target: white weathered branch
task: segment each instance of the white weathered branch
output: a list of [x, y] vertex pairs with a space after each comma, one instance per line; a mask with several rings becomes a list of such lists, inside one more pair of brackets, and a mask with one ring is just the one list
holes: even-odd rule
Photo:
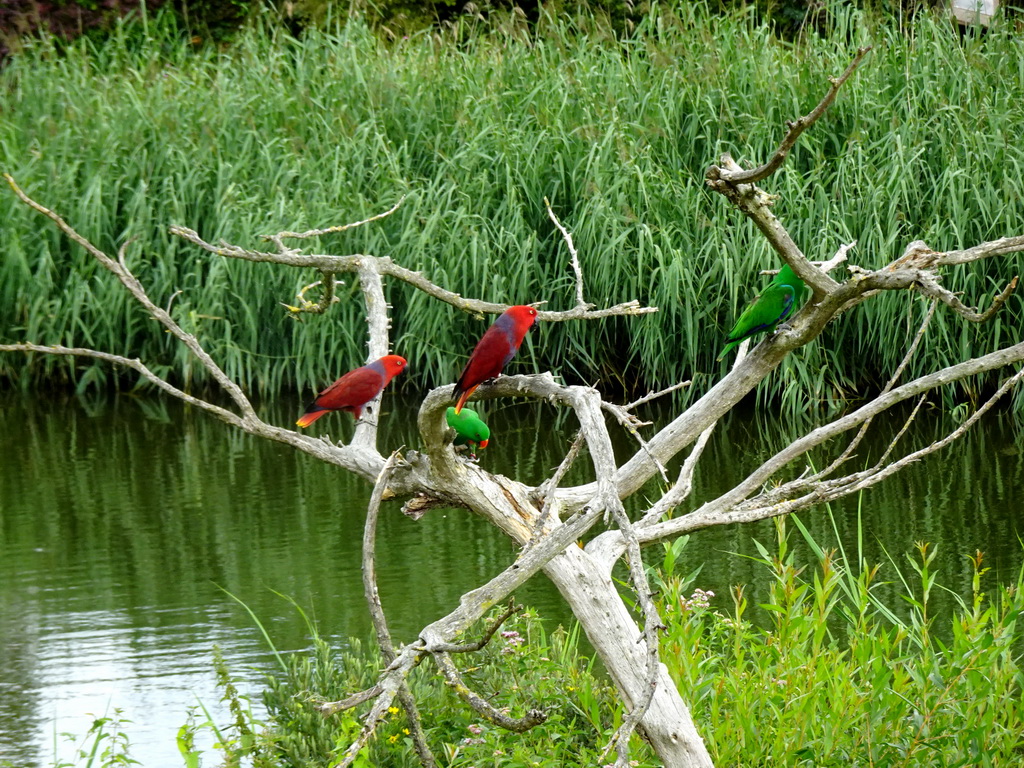
[[736, 511], [742, 502], [788, 464], [811, 449], [855, 427], [891, 407], [941, 386], [981, 373], [1024, 362], [1024, 341], [1011, 347], [934, 372], [894, 389], [852, 412], [808, 433], [774, 455], [728, 492], [687, 515], [642, 529], [639, 533], [641, 543], [648, 543], [712, 525], [760, 520], [766, 515], [746, 510]]
[[142, 305], [150, 315], [181, 341], [208, 371], [216, 382], [223, 388], [239, 409], [245, 419], [255, 418], [255, 411], [247, 398], [241, 390], [213, 360], [201, 346], [196, 338], [182, 329], [171, 317], [169, 313], [151, 301], [141, 284], [129, 270], [124, 261], [124, 249], [127, 243], [122, 247], [117, 260], [113, 259], [82, 236], [57, 214], [29, 197], [8, 173], [2, 174], [18, 198], [27, 205], [50, 219], [67, 237], [81, 246], [120, 281], [138, 303]]
[[[368, 360], [375, 360], [390, 353], [389, 331], [390, 327], [389, 309], [383, 291], [383, 282], [373, 259], [368, 257], [360, 260], [357, 273], [366, 308], [368, 328]], [[353, 447], [377, 452], [376, 439], [379, 422], [379, 408], [383, 392], [379, 394], [366, 407], [366, 415], [356, 422], [355, 430], [351, 443]]]
[[849, 251], [853, 249], [857, 244], [856, 239], [850, 243], [841, 245], [832, 259], [824, 262], [812, 262], [813, 265], [821, 271], [827, 273], [839, 266], [847, 261]]
[[[393, 663], [397, 657], [378, 590], [375, 564], [377, 522], [383, 495], [398, 458], [398, 451], [394, 451], [389, 457], [376, 480], [367, 509], [367, 518], [365, 522], [362, 552], [362, 566], [364, 593], [382, 657], [387, 665]], [[407, 682], [403, 680], [398, 687], [396, 694], [407, 716], [414, 747], [424, 768], [434, 768], [436, 761], [427, 743], [416, 701]], [[372, 718], [363, 726], [368, 738], [376, 727], [378, 721]], [[358, 753], [361, 747], [352, 751], [352, 760]]]
[[[840, 284], [827, 273], [846, 258], [847, 245], [821, 266], [812, 265], [771, 209], [775, 199], [755, 185], [779, 168], [802, 132], [821, 116], [867, 51], [863, 49], [811, 113], [789, 124], [786, 136], [768, 163], [746, 172], [727, 155], [707, 172], [708, 186], [721, 193], [753, 221], [779, 255], [811, 287], [813, 299], [789, 324], [737, 359], [728, 376], [648, 441], [621, 467], [616, 463], [602, 409], [608, 410], [633, 433], [640, 422], [628, 412], [653, 395], [622, 407], [604, 403], [593, 388], [561, 386], [552, 376], [504, 376], [477, 389], [475, 399], [528, 395], [572, 408], [580, 424], [580, 437], [552, 476], [536, 490], [458, 459], [444, 435], [444, 409], [450, 402], [450, 386], [434, 390], [423, 400], [418, 419], [423, 448], [385, 462], [376, 448], [375, 418], [359, 425], [351, 445], [341, 446], [262, 423], [245, 397], [194, 339], [175, 324], [168, 311], [155, 307], [125, 264], [123, 247], [116, 262], [91, 245], [57, 216], [28, 198], [6, 177], [20, 199], [47, 216], [113, 273], [145, 308], [187, 346], [231, 397], [242, 415], [182, 393], [136, 360], [80, 349], [8, 344], [0, 349], [86, 356], [128, 366], [165, 391], [251, 433], [288, 444], [376, 481], [367, 520], [367, 584], [373, 584], [373, 539], [381, 500], [413, 493], [423, 509], [436, 502], [462, 506], [488, 519], [524, 547], [515, 563], [486, 584], [463, 595], [458, 609], [424, 628], [417, 643], [397, 651], [391, 645], [382, 611], [375, 620], [387, 665], [375, 687], [322, 708], [327, 713], [375, 699], [363, 731], [345, 758], [351, 764], [396, 696], [407, 696], [406, 676], [425, 656], [433, 654], [451, 684], [465, 688], [448, 656], [460, 634], [542, 568], [556, 584], [579, 619], [626, 704], [629, 713], [610, 744], [618, 749], [617, 766], [627, 764], [630, 731], [639, 727], [667, 765], [706, 768], [711, 762], [679, 693], [658, 659], [658, 620], [640, 555], [640, 545], [703, 527], [782, 514], [866, 487], [955, 439], [1022, 376], [1019, 372], [963, 426], [932, 446], [846, 477], [804, 476], [769, 490], [765, 483], [809, 449], [865, 423], [887, 408], [947, 383], [1024, 360], [1024, 343], [939, 371], [883, 393], [854, 412], [812, 431], [769, 459], [732, 490], [679, 519], [663, 521], [664, 514], [690, 493], [693, 470], [717, 420], [771, 373], [788, 354], [815, 337], [837, 316], [883, 290], [912, 289], [946, 304], [966, 320], [982, 321], [998, 310], [1015, 288], [1016, 279], [981, 313], [969, 309], [939, 283], [934, 268], [1024, 250], [1024, 238], [1009, 238], [942, 255], [914, 242], [899, 260], [874, 273], [851, 266], [852, 277]], [[464, 298], [383, 256], [305, 254], [283, 242], [339, 232], [391, 215], [398, 207], [351, 225], [268, 236], [279, 250], [275, 253], [207, 243], [193, 230], [174, 226], [170, 232], [216, 255], [320, 271], [326, 284], [317, 310], [331, 306], [335, 273], [357, 273], [368, 311], [370, 359], [388, 353], [388, 316], [382, 281], [391, 277], [465, 312], [501, 313], [507, 305]], [[597, 310], [585, 302], [583, 271], [571, 236], [544, 202], [568, 248], [575, 279], [575, 307], [563, 312], [539, 310], [540, 320], [561, 321], [655, 312], [635, 301]], [[692, 444], [677, 481], [635, 524], [626, 516], [621, 499], [637, 491], [654, 473]], [[642, 633], [611, 580], [611, 567], [624, 551], [644, 618]], [[572, 488], [558, 487], [585, 441], [598, 480]], [[582, 550], [574, 543], [603, 517], [616, 525]], [[406, 706], [414, 718], [415, 702]]]
[[[508, 309], [510, 305], [467, 298], [434, 284], [421, 273], [400, 266], [387, 257], [377, 257], [360, 254], [343, 256], [319, 254], [305, 254], [291, 250], [281, 253], [256, 251], [225, 243], [214, 245], [203, 240], [193, 229], [172, 225], [170, 232], [212, 253], [225, 257], [265, 263], [274, 263], [292, 267], [310, 268], [332, 274], [358, 271], [361, 261], [372, 258], [380, 275], [398, 279], [423, 292], [464, 312], [471, 313], [499, 314]], [[538, 319], [547, 322], [560, 322], [572, 320], [586, 320], [625, 315], [640, 315], [658, 311], [655, 307], [644, 307], [634, 300], [603, 309], [591, 309], [579, 306], [564, 311], [538, 310]]]
[[1006, 255], [1024, 250], [1024, 235], [1014, 237], [1006, 237], [995, 241], [991, 241], [963, 250], [956, 250], [938, 253], [934, 263], [940, 265], [958, 265], [972, 262], [989, 257]]
[[212, 413], [228, 423], [254, 435], [287, 444], [327, 462], [344, 468], [368, 479], [376, 478], [385, 461], [377, 451], [361, 446], [337, 445], [268, 424], [260, 419], [243, 391], [217, 364], [196, 338], [182, 329], [164, 308], [157, 306], [125, 264], [125, 250], [128, 243], [121, 247], [117, 260], [113, 259], [84, 238], [57, 214], [28, 197], [8, 174], [3, 175], [19, 199], [51, 220], [70, 239], [80, 245], [116, 277], [142, 307], [185, 345], [218, 384], [225, 390], [241, 413], [236, 414], [202, 399], [185, 393], [154, 373], [141, 361], [90, 349], [49, 346], [27, 343], [1, 346], [0, 351], [17, 351], [93, 358], [132, 368], [163, 391], [189, 404]]
[[175, 387], [152, 371], [137, 358], [129, 358], [86, 348], [71, 348], [58, 345], [40, 345], [26, 342], [0, 345], [0, 352], [29, 352], [60, 356], [83, 357], [102, 361], [113, 365], [126, 367], [136, 371], [145, 379], [166, 393], [192, 406], [203, 409], [220, 419], [236, 427], [243, 428], [243, 418], [231, 411], [191, 395]]
[[571, 263], [576, 279], [576, 307], [587, 309], [591, 308], [593, 304], [587, 304], [584, 299], [584, 288], [583, 275], [576, 249], [571, 235], [561, 223], [553, 211], [547, 196], [544, 200], [547, 211], [549, 217], [561, 233], [570, 253]]

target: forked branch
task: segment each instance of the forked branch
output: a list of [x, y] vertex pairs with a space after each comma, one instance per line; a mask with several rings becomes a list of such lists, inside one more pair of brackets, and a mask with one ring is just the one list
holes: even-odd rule
[[815, 123], [825, 112], [832, 103], [841, 87], [859, 66], [871, 48], [871, 46], [859, 48], [855, 56], [846, 69], [838, 78], [829, 77], [830, 87], [827, 93], [811, 112], [793, 121], [786, 121], [787, 132], [781, 143], [767, 162], [751, 170], [737, 170], [727, 169], [722, 171], [721, 178], [733, 184], [753, 184], [771, 175], [779, 169], [803, 132]]

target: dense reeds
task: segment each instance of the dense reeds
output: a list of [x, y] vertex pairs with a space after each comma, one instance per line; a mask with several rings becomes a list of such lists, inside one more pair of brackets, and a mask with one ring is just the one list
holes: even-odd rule
[[[311, 31], [298, 40], [277, 29], [252, 29], [225, 50], [191, 49], [160, 21], [124, 30], [100, 46], [83, 40], [61, 55], [46, 40], [28, 47], [0, 73], [2, 167], [108, 252], [135, 236], [127, 258], [158, 303], [171, 302], [174, 313], [246, 387], [266, 393], [322, 385], [365, 358], [364, 326], [357, 287], [349, 280], [330, 315], [296, 321], [279, 305], [318, 275], [212, 258], [168, 235], [169, 224], [190, 226], [206, 237], [260, 248], [259, 235], [350, 222], [407, 200], [391, 218], [315, 243], [316, 252], [385, 254], [460, 293], [509, 302], [548, 300], [553, 309], [571, 305], [572, 285], [566, 250], [543, 209], [545, 195], [574, 236], [587, 278], [587, 299], [602, 304], [635, 298], [662, 310], [649, 318], [544, 326], [512, 366], [513, 371], [556, 370], [566, 378], [636, 388], [694, 376], [697, 392], [727, 364], [714, 362], [725, 331], [776, 259], [751, 225], [703, 186], [704, 168], [725, 150], [747, 163], [765, 157], [779, 140], [785, 120], [809, 111], [857, 45], [874, 44], [870, 59], [766, 188], [780, 195], [776, 210], [810, 258], [829, 258], [841, 243], [858, 240], [851, 260], [872, 268], [894, 258], [912, 238], [945, 250], [1024, 231], [1024, 39], [1004, 28], [962, 38], [946, 21], [923, 16], [901, 29], [836, 3], [825, 34], [782, 43], [748, 14], [714, 16], [699, 2], [655, 9], [627, 40], [614, 40], [599, 23], [545, 20], [530, 34], [512, 23], [383, 43], [354, 21], [335, 34]], [[130, 305], [122, 289], [46, 223], [0, 193], [3, 242], [0, 266], [0, 340], [88, 345], [177, 367], [186, 383], [202, 376], [168, 337]], [[921, 299], [903, 294], [883, 296], [841, 318], [817, 341], [796, 353], [761, 391], [796, 406], [845, 398], [889, 375], [925, 309]], [[404, 388], [452, 381], [486, 321], [464, 315], [399, 285], [391, 285], [395, 350], [411, 361]], [[996, 321], [977, 329], [940, 311], [911, 374], [1007, 343], [1021, 319], [1018, 299]], [[0, 358], [0, 376], [26, 385], [47, 378], [88, 386], [110, 375], [101, 368], [10, 355]], [[968, 304], [984, 304], [1021, 267], [1020, 259], [993, 259], [947, 275]]]

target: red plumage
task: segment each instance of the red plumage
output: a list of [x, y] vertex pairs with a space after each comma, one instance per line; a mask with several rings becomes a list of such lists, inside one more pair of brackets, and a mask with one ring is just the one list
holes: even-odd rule
[[537, 310], [531, 306], [519, 305], [507, 309], [485, 333], [475, 347], [453, 391], [453, 396], [456, 400], [455, 412], [459, 413], [474, 390], [483, 382], [497, 377], [506, 365], [516, 354], [527, 333], [537, 320]]
[[388, 355], [345, 374], [320, 393], [296, 423], [299, 427], [307, 427], [320, 417], [329, 411], [338, 410], [350, 412], [358, 420], [365, 405], [379, 395], [392, 378], [404, 370], [407, 360], [396, 355]]

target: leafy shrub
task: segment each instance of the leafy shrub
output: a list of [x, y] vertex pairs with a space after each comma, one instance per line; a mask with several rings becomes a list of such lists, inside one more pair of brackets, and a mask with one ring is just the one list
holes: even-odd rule
[[[497, 707], [520, 717], [526, 709], [545, 708], [549, 718], [542, 724], [522, 734], [510, 734], [486, 722], [445, 686], [428, 660], [414, 672], [409, 682], [419, 705], [427, 738], [438, 757], [448, 766], [588, 766], [596, 764], [596, 758], [622, 716], [611, 687], [592, 669], [593, 661], [582, 651], [577, 630], [546, 632], [533, 612], [526, 612], [509, 620], [482, 652], [455, 657], [467, 685]], [[289, 656], [285, 673], [270, 677], [263, 699], [270, 717], [264, 736], [282, 764], [325, 768], [337, 760], [358, 733], [362, 716], [371, 704], [324, 719], [313, 705], [324, 700], [337, 700], [373, 685], [380, 668], [356, 641], [344, 652], [335, 651], [321, 639], [315, 639], [311, 654]], [[406, 720], [396, 702], [365, 755], [369, 765], [418, 766]]]
[[807, 536], [807, 542], [817, 557], [816, 570], [798, 564], [789, 546], [786, 522], [778, 520], [776, 551], [760, 546], [760, 562], [775, 577], [757, 616], [743, 587], [734, 587], [731, 595], [716, 596], [691, 589], [699, 574], [675, 575], [675, 564], [685, 556], [686, 539], [677, 540], [667, 551], [667, 568], [660, 580], [664, 618], [669, 626], [662, 656], [691, 706], [717, 765], [898, 766], [1000, 766], [1017, 764], [1024, 749], [1024, 706], [1019, 655], [1024, 637], [1019, 621], [1024, 604], [1024, 575], [990, 595], [982, 591], [983, 559], [980, 552], [971, 557], [973, 592], [953, 617], [929, 614], [929, 597], [938, 587], [934, 567], [936, 549], [923, 543], [908, 560], [911, 574], [897, 573], [904, 605], [889, 607], [878, 599], [880, 567], [850, 566], [835, 552], [822, 550]]

